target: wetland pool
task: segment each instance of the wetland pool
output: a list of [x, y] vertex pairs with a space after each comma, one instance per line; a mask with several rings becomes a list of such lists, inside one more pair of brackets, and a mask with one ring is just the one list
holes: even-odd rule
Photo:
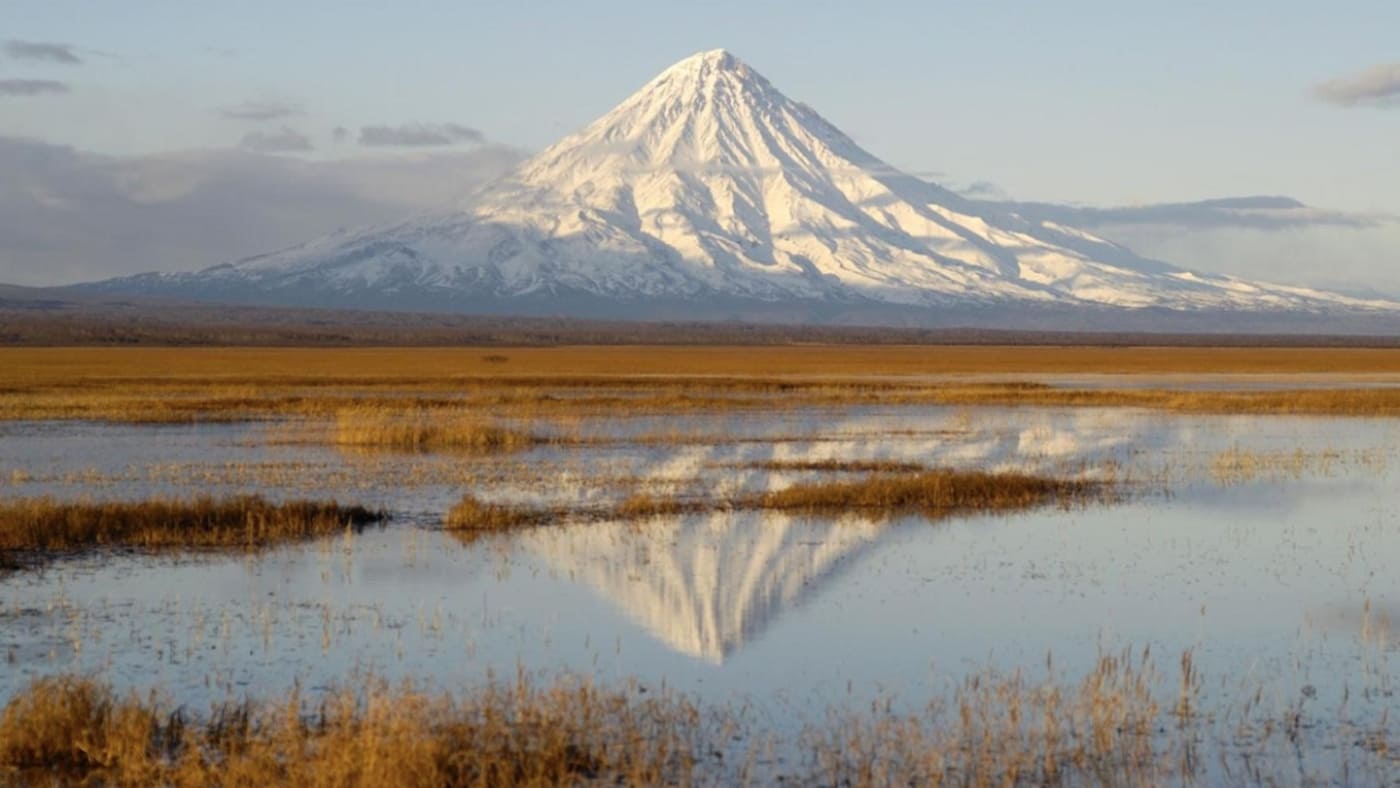
[[[587, 426], [610, 441], [489, 456], [358, 452], [282, 439], [276, 424], [151, 426], [65, 422], [14, 422], [0, 425], [0, 479], [5, 497], [47, 496], [62, 500], [257, 493], [273, 499], [325, 497], [387, 509], [394, 517], [385, 527], [250, 554], [149, 555], [138, 551], [92, 551], [0, 577], [0, 704], [40, 675], [77, 672], [133, 689], [159, 687], [193, 709], [234, 696], [276, 697], [297, 684], [314, 692], [361, 673], [451, 690], [496, 677], [567, 674], [679, 691], [703, 701], [736, 705], [763, 727], [790, 731], [834, 708], [885, 705], [913, 711], [966, 676], [984, 670], [1082, 676], [1102, 653], [1151, 649], [1170, 694], [1178, 657], [1190, 650], [1206, 706], [1225, 716], [1252, 702], [1282, 712], [1302, 706], [1370, 726], [1393, 724], [1400, 641], [1400, 420], [1265, 416], [1186, 416], [1126, 409], [880, 407], [619, 420]], [[878, 460], [964, 469], [1018, 470], [1110, 480], [1122, 491], [1114, 501], [938, 520], [722, 511], [622, 522], [587, 520], [468, 539], [442, 529], [443, 514], [465, 494], [488, 500], [569, 507], [616, 500], [638, 487], [701, 499], [777, 489], [831, 472], [774, 469], [775, 463]], [[668, 429], [670, 440], [630, 441]], [[1323, 723], [1309, 735], [1333, 735]]]

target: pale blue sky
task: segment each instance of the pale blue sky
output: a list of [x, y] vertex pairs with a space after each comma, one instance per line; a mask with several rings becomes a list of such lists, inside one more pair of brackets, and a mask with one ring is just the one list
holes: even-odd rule
[[656, 2], [87, 2], [9, 0], [0, 9], [4, 38], [74, 44], [87, 62], [77, 65], [0, 58], [0, 77], [63, 80], [72, 92], [0, 101], [0, 131], [114, 154], [232, 146], [254, 125], [221, 118], [216, 109], [254, 99], [304, 103], [307, 113], [284, 122], [312, 139], [320, 156], [353, 154], [355, 146], [331, 144], [332, 127], [450, 121], [479, 129], [495, 141], [535, 150], [597, 116], [665, 66], [695, 51], [724, 46], [746, 60], [792, 97], [809, 103], [877, 155], [912, 171], [945, 173], [950, 182], [992, 181], [1019, 198], [1119, 204], [1259, 193], [1285, 194], [1334, 209], [1400, 212], [1400, 108], [1337, 107], [1309, 95], [1316, 83], [1400, 59], [1400, 2], [1120, 2], [1001, 3]]
[[[265, 2], [0, 0], [0, 282], [57, 283], [146, 270], [187, 270], [289, 245], [347, 225], [394, 220], [459, 197], [518, 160], [598, 117], [669, 64], [698, 51], [726, 47], [893, 165], [957, 189], [986, 181], [1014, 199], [1115, 206], [1282, 194], [1320, 209], [1262, 227], [1250, 218], [1150, 221], [1120, 217], [1089, 227], [1144, 254], [1190, 267], [1278, 281], [1400, 292], [1400, 3], [1395, 0], [1179, 2], [562, 2]], [[451, 139], [446, 147], [364, 147], [360, 129], [380, 125], [378, 139], [401, 140], [408, 124], [413, 135]], [[229, 118], [227, 108], [263, 110], [280, 106], [300, 111], [264, 120]]]

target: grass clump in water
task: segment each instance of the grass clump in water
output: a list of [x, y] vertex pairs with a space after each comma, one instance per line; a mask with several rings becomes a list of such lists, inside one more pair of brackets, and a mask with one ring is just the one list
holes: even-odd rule
[[469, 495], [464, 497], [448, 512], [443, 526], [450, 531], [476, 532], [498, 532], [544, 524], [556, 515], [548, 510], [487, 503]]
[[446, 528], [463, 532], [499, 532], [537, 526], [573, 517], [618, 520], [636, 520], [717, 511], [778, 511], [819, 516], [862, 514], [875, 518], [918, 514], [934, 520], [962, 514], [1018, 511], [1046, 505], [1106, 500], [1111, 489], [1103, 482], [1012, 473], [933, 469], [910, 473], [876, 473], [860, 479], [799, 484], [776, 491], [717, 500], [636, 493], [611, 506], [600, 508], [540, 508], [507, 504], [486, 504], [468, 495], [446, 516]]
[[42, 559], [43, 553], [115, 546], [164, 549], [179, 548], [226, 548], [257, 549], [278, 543], [334, 534], [387, 519], [385, 512], [330, 502], [300, 501], [273, 503], [255, 495], [221, 499], [205, 497], [188, 500], [155, 499], [135, 502], [62, 502], [45, 498], [0, 502], [0, 556], [12, 557], [22, 554]]
[[540, 443], [541, 439], [531, 434], [487, 423], [477, 418], [458, 413], [422, 408], [401, 408], [363, 406], [337, 411], [333, 439], [335, 444], [347, 447], [423, 452], [430, 451], [455, 451], [486, 454], [519, 450]]
[[1018, 473], [998, 473], [944, 469], [934, 469], [908, 474], [874, 474], [863, 479], [844, 481], [826, 481], [794, 485], [780, 490], [756, 494], [737, 501], [736, 507], [741, 508], [822, 514], [865, 512], [881, 515], [916, 513], [935, 518], [970, 512], [1014, 511], [1052, 503], [1067, 503], [1083, 500], [1103, 492], [1102, 485], [1089, 481], [1057, 478]]
[[776, 460], [736, 464], [727, 467], [775, 472], [821, 472], [844, 473], [910, 473], [924, 470], [925, 466], [917, 463], [888, 460], [851, 460], [829, 459], [827, 460]]

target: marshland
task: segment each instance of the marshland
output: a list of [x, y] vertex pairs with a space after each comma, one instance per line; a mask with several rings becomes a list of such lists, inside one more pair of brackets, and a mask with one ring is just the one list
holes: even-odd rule
[[587, 782], [918, 784], [1383, 784], [1400, 774], [1396, 664], [1400, 654], [1400, 351], [1376, 348], [798, 347], [0, 348], [0, 782], [209, 785], [239, 782], [420, 785]]

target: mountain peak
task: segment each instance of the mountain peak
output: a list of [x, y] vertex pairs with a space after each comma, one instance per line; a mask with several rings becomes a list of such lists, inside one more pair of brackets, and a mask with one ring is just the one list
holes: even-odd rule
[[806, 105], [792, 100], [731, 52], [716, 48], [692, 55], [672, 65], [597, 120], [536, 155], [453, 210], [387, 227], [343, 234], [174, 281], [177, 286], [230, 288], [233, 292], [364, 294], [374, 300], [411, 293], [487, 305], [605, 303], [612, 309], [651, 308], [640, 304], [691, 304], [708, 311], [718, 303], [761, 304], [763, 309], [813, 305], [836, 312], [891, 306], [928, 320], [947, 307], [1020, 312], [1026, 306], [1244, 310], [1396, 309], [1395, 304], [1204, 274], [1150, 261], [1082, 230], [976, 203], [902, 173], [875, 157]]
[[717, 85], [727, 85], [730, 90], [741, 93], [753, 91], [763, 93], [774, 91], [770, 83], [760, 74], [745, 62], [726, 49], [720, 48], [697, 53], [679, 61], [664, 70], [643, 87], [634, 98], [638, 96], [666, 94], [673, 95], [691, 93], [709, 94], [715, 92]]
[[[788, 99], [756, 71], [726, 49], [714, 49], [692, 55], [667, 68], [598, 120], [534, 157], [520, 169], [520, 180], [567, 194], [581, 188], [610, 188], [640, 171], [656, 172], [713, 168], [757, 171], [761, 166], [779, 167], [778, 149], [807, 151], [814, 136], [835, 140], [838, 134], [809, 110]], [[797, 157], [809, 164], [821, 156], [810, 154]]]
[[730, 70], [735, 71], [747, 69], [747, 65], [723, 47], [696, 53], [674, 64], [663, 72], [693, 72], [705, 70]]

